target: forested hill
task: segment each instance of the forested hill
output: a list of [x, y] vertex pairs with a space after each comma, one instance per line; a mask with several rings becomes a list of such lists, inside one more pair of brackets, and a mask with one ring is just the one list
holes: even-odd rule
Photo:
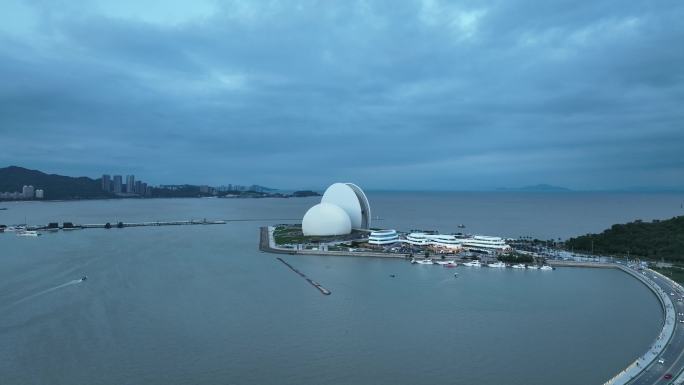
[[594, 254], [613, 255], [625, 255], [629, 254], [634, 257], [640, 257], [650, 259], [661, 259], [676, 261], [684, 261], [684, 215], [666, 220], [656, 220], [649, 222], [637, 221], [625, 224], [617, 224], [599, 234], [589, 234], [569, 239], [566, 243], [566, 247], [575, 251], [588, 252], [592, 251], [592, 240]]
[[71, 177], [52, 174], [47, 174], [37, 170], [32, 170], [16, 166], [12, 166], [4, 168], [0, 168], [0, 192], [8, 192], [21, 191], [24, 185], [31, 185], [38, 189], [43, 189], [45, 194], [44, 199], [56, 200], [67, 199], [84, 199], [105, 198], [112, 197], [112, 194], [102, 191], [100, 180], [83, 177]]

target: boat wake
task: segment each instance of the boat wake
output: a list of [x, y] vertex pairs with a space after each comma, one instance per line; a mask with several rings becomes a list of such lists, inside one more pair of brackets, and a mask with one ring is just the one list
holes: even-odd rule
[[79, 284], [85, 281], [85, 276], [84, 278], [70, 281], [60, 285], [44, 290], [26, 297], [19, 300], [13, 303], [12, 306], [25, 302], [44, 295], [58, 290], [67, 287]]

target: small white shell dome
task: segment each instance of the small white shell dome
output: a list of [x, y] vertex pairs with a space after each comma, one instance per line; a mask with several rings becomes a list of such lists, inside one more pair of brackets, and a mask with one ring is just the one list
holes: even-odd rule
[[316, 236], [339, 235], [351, 233], [352, 225], [350, 217], [343, 209], [336, 205], [323, 202], [312, 207], [305, 213], [302, 223], [302, 231], [305, 236]]

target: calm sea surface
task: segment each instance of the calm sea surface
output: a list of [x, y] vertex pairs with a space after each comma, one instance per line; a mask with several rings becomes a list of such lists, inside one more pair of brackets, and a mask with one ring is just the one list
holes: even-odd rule
[[[77, 223], [193, 219], [258, 219], [213, 226], [155, 227], [61, 232], [30, 239], [0, 233], [0, 384], [333, 384], [498, 384], [600, 384], [644, 351], [657, 334], [662, 321], [657, 299], [636, 280], [619, 271], [569, 268], [549, 272], [462, 268], [453, 270], [432, 266], [414, 266], [402, 261], [339, 257], [289, 257], [284, 258], [334, 293], [325, 297], [268, 254], [257, 252], [258, 226], [300, 218], [317, 198], [244, 200], [209, 199], [141, 200], [20, 203], [0, 203], [0, 223], [71, 221]], [[547, 239], [598, 231], [616, 222], [681, 215], [682, 194], [391, 193], [369, 193], [376, 226], [402, 229], [421, 228], [455, 231], [462, 222], [468, 232], [516, 237], [526, 235]], [[85, 282], [75, 281], [85, 273], [90, 278]]]

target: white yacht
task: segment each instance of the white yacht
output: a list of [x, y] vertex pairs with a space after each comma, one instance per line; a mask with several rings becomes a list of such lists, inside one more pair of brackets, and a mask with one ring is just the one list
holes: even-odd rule
[[432, 260], [430, 259], [424, 259], [420, 260], [416, 260], [416, 263], [419, 264], [430, 265], [434, 264]]
[[455, 264], [455, 262], [451, 260], [438, 260], [433, 263], [440, 265], [451, 265]]
[[526, 268], [525, 264], [519, 263], [521, 264], [516, 264], [512, 266], [512, 268], [517, 269], [524, 269]]
[[472, 267], [480, 267], [482, 266], [481, 262], [476, 260], [477, 261], [474, 261], [463, 263], [463, 266]]
[[548, 265], [544, 265], [540, 267], [540, 270], [553, 270], [553, 267], [552, 267]]
[[25, 227], [23, 226], [9, 226], [5, 228], [5, 232], [20, 232], [25, 231]]
[[36, 237], [40, 235], [39, 233], [35, 231], [24, 230], [22, 231], [18, 231], [16, 235], [18, 236], [31, 237]]
[[490, 267], [497, 268], [504, 268], [506, 267], [505, 263], [501, 262], [502, 261], [498, 261], [494, 263], [490, 263], [486, 266]]
[[536, 265], [527, 265], [527, 267], [525, 268], [535, 270], [539, 269], [540, 268]]

